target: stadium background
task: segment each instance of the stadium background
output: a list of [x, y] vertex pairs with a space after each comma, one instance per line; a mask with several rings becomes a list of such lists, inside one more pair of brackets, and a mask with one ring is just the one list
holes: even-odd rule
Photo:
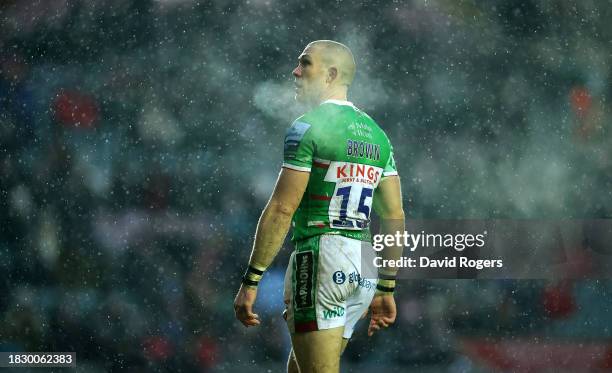
[[[607, 218], [611, 214], [612, 149], [610, 127], [611, 4], [597, 1], [462, 1], [440, 0], [292, 3], [275, 0], [225, 1], [160, 0], [93, 0], [11, 1], [0, 4], [0, 272], [0, 351], [76, 351], [79, 371], [224, 371], [280, 371], [289, 345], [281, 318], [281, 283], [289, 248], [287, 244], [262, 283], [257, 306], [263, 325], [246, 331], [233, 317], [232, 300], [249, 253], [254, 228], [280, 168], [284, 130], [300, 112], [293, 101], [291, 72], [306, 42], [327, 37], [349, 44], [357, 57], [358, 71], [350, 99], [373, 116], [390, 135], [403, 182], [406, 211], [410, 218]], [[498, 281], [432, 280], [400, 282], [397, 297], [400, 312], [396, 326], [370, 341], [360, 329], [344, 358], [346, 371], [432, 371], [472, 372], [534, 370], [577, 371], [612, 370], [611, 283], [604, 280], [562, 281]]]

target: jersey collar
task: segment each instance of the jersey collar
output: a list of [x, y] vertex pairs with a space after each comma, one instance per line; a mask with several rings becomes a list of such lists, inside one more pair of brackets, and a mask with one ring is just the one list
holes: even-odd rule
[[325, 101], [320, 104], [330, 103], [334, 104], [339, 105], [349, 106], [355, 108], [354, 104], [352, 102], [341, 100], [331, 99], [329, 99]]

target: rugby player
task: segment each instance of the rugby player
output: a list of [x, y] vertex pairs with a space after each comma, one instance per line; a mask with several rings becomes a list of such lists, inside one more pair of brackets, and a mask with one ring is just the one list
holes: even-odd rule
[[[382, 129], [370, 117], [347, 100], [347, 92], [355, 74], [355, 62], [351, 51], [343, 44], [326, 39], [309, 43], [298, 58], [298, 66], [293, 70], [297, 100], [308, 105], [311, 109], [295, 121], [286, 133], [284, 148], [284, 162], [272, 195], [259, 220], [249, 263], [234, 303], [236, 317], [247, 327], [261, 324], [259, 316], [253, 312], [258, 282], [279, 251], [292, 221], [295, 250], [291, 256], [285, 279], [285, 317], [291, 334], [292, 348], [288, 362], [288, 372], [339, 372], [340, 357], [359, 319], [366, 314], [369, 306], [371, 313], [368, 335], [391, 325], [396, 319], [396, 307], [393, 295], [396, 271], [392, 268], [379, 272], [378, 279], [366, 279], [361, 276], [361, 252], [371, 252], [371, 235], [368, 228], [372, 209], [380, 216], [382, 231], [403, 231], [404, 220], [399, 179], [394, 162], [391, 144]], [[393, 259], [401, 257], [401, 248], [394, 247], [383, 250], [383, 257]]]

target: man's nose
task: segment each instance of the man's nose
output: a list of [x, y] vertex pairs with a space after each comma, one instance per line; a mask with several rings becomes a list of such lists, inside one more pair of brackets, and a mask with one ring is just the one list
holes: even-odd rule
[[294, 76], [299, 78], [301, 75], [301, 67], [298, 65], [293, 71], [292, 73]]

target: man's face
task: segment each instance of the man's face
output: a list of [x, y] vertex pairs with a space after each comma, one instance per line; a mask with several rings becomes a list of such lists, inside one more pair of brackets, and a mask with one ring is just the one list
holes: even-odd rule
[[307, 104], [319, 104], [327, 85], [326, 80], [326, 70], [321, 61], [320, 51], [313, 47], [307, 46], [298, 59], [298, 65], [293, 71], [293, 75], [295, 79], [296, 101]]

